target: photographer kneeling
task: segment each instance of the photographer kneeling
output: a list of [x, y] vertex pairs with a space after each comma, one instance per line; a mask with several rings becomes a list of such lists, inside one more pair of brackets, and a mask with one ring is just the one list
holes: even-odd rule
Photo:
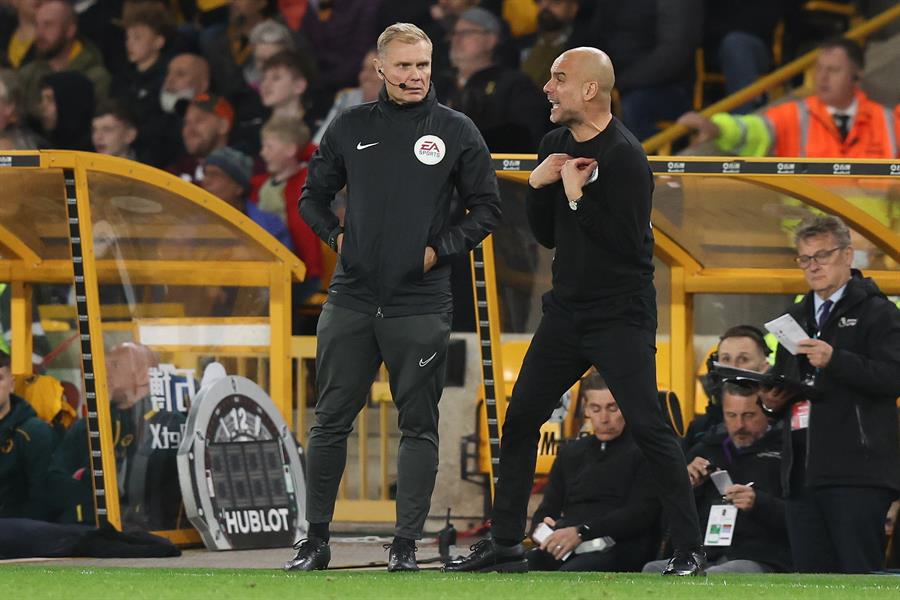
[[530, 570], [555, 571], [638, 571], [652, 553], [660, 506], [645, 459], [627, 431], [625, 421], [603, 378], [593, 371], [580, 382], [579, 399], [593, 427], [593, 433], [561, 447], [550, 473], [543, 500], [533, 517], [532, 537], [541, 544], [526, 554]]

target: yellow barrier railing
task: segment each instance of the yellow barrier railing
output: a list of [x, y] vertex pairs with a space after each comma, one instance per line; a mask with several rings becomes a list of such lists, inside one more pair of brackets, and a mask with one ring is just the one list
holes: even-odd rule
[[[708, 117], [721, 112], [727, 112], [774, 88], [782, 85], [805, 71], [813, 65], [818, 54], [818, 50], [813, 50], [759, 80], [753, 84], [705, 108], [700, 114]], [[847, 32], [845, 37], [859, 41], [863, 41], [872, 34], [900, 18], [900, 3], [887, 10]], [[674, 125], [642, 142], [647, 154], [655, 154], [669, 147], [675, 141], [691, 132], [690, 128], [680, 125]]]
[[[364, 407], [357, 418], [356, 436], [357, 446], [357, 467], [355, 481], [351, 482], [350, 469], [345, 469], [339, 490], [334, 516], [334, 521], [391, 522], [395, 521], [395, 502], [389, 499], [390, 480], [389, 465], [394, 456], [390, 449], [389, 443], [391, 436], [389, 413], [393, 402], [384, 367], [371, 388], [371, 404]], [[294, 336], [291, 341], [291, 357], [294, 361], [295, 387], [292, 424], [295, 435], [302, 445], [306, 448], [310, 395], [315, 396], [310, 384], [316, 353], [316, 338], [312, 336]], [[369, 445], [370, 433], [369, 422], [370, 410], [378, 410], [378, 464], [377, 493], [370, 495], [369, 462]], [[349, 492], [355, 487], [356, 494]]]

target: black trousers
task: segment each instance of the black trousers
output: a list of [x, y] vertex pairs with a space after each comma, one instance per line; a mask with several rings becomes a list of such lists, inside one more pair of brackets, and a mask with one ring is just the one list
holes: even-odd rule
[[579, 554], [574, 554], [565, 561], [558, 561], [551, 554], [538, 548], [534, 548], [526, 552], [525, 556], [528, 562], [529, 571], [550, 571], [583, 572], [593, 571], [606, 572], [639, 572], [643, 566], [653, 555], [653, 540], [648, 537], [643, 537], [618, 542], [613, 546], [602, 551]]
[[858, 486], [829, 486], [802, 489], [789, 499], [786, 506], [786, 518], [794, 565], [799, 572], [818, 573], [866, 573], [884, 568], [886, 538], [884, 524], [888, 508], [897, 494], [889, 488]]
[[323, 308], [317, 327], [317, 376], [318, 398], [307, 450], [307, 494], [306, 517], [310, 523], [326, 523], [332, 520], [338, 487], [346, 464], [347, 440], [357, 415], [362, 409], [379, 366], [383, 361], [388, 369], [393, 400], [398, 409], [398, 423], [401, 434], [397, 467], [397, 517], [396, 536], [420, 540], [425, 520], [428, 514], [438, 466], [438, 405], [443, 389], [451, 315], [447, 313], [388, 318], [380, 318], [327, 303]]
[[626, 299], [609, 305], [609, 310], [581, 313], [562, 305], [551, 293], [545, 295], [543, 317], [527, 352], [507, 410], [501, 436], [501, 450], [492, 516], [492, 534], [496, 539], [517, 540], [524, 538], [528, 498], [533, 481], [540, 427], [547, 420], [562, 394], [576, 382], [592, 364], [606, 381], [622, 412], [628, 427], [651, 467], [676, 550], [701, 546], [698, 518], [683, 451], [675, 433], [665, 422], [658, 406], [655, 361], [655, 300], [652, 296]]

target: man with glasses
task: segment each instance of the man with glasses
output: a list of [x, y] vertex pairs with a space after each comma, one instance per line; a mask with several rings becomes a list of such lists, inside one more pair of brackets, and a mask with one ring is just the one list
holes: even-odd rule
[[863, 573], [883, 568], [885, 539], [884, 520], [889, 506], [900, 491], [900, 448], [896, 402], [900, 392], [900, 310], [884, 296], [873, 281], [851, 267], [854, 254], [847, 226], [837, 217], [822, 215], [804, 219], [795, 233], [796, 261], [811, 289], [789, 312], [811, 337], [799, 343], [796, 356], [780, 345], [773, 370], [790, 378], [812, 380], [821, 397], [812, 402], [777, 388], [763, 395], [767, 406], [782, 413], [784, 425], [782, 485], [788, 499], [786, 514], [794, 564], [800, 572]]
[[465, 114], [473, 120], [493, 153], [516, 153], [536, 151], [539, 142], [548, 129], [545, 99], [531, 79], [520, 71], [498, 64], [495, 55], [502, 36], [501, 20], [484, 8], [473, 7], [460, 14], [450, 34], [450, 61], [453, 67], [453, 72], [435, 80], [438, 95], [448, 106]]

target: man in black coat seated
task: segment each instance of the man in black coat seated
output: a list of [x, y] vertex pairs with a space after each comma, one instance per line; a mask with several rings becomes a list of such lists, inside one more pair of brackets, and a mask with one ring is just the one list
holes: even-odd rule
[[[731, 545], [704, 545], [709, 561], [707, 572], [765, 573], [791, 570], [790, 550], [785, 523], [785, 509], [780, 481], [781, 457], [781, 430], [771, 426], [761, 406], [758, 388], [728, 382], [723, 386], [722, 405], [726, 432], [710, 431], [688, 454], [688, 473], [697, 495], [698, 511], [704, 530], [710, 530], [708, 523], [712, 510], [731, 505], [737, 509], [736, 518], [731, 524]], [[726, 471], [733, 483], [721, 491], [709, 475], [718, 470]], [[644, 572], [661, 572], [667, 561], [654, 561], [644, 566]], [[715, 534], [707, 534], [705, 544], [714, 543]]]
[[[530, 570], [591, 571], [636, 571], [653, 553], [653, 544], [660, 507], [645, 458], [626, 430], [625, 420], [600, 373], [593, 372], [580, 382], [579, 399], [593, 428], [593, 433], [561, 447], [550, 473], [543, 501], [533, 516], [532, 533], [545, 524], [554, 530], [539, 546], [526, 554]], [[595, 550], [581, 549], [580, 544], [597, 540]]]

